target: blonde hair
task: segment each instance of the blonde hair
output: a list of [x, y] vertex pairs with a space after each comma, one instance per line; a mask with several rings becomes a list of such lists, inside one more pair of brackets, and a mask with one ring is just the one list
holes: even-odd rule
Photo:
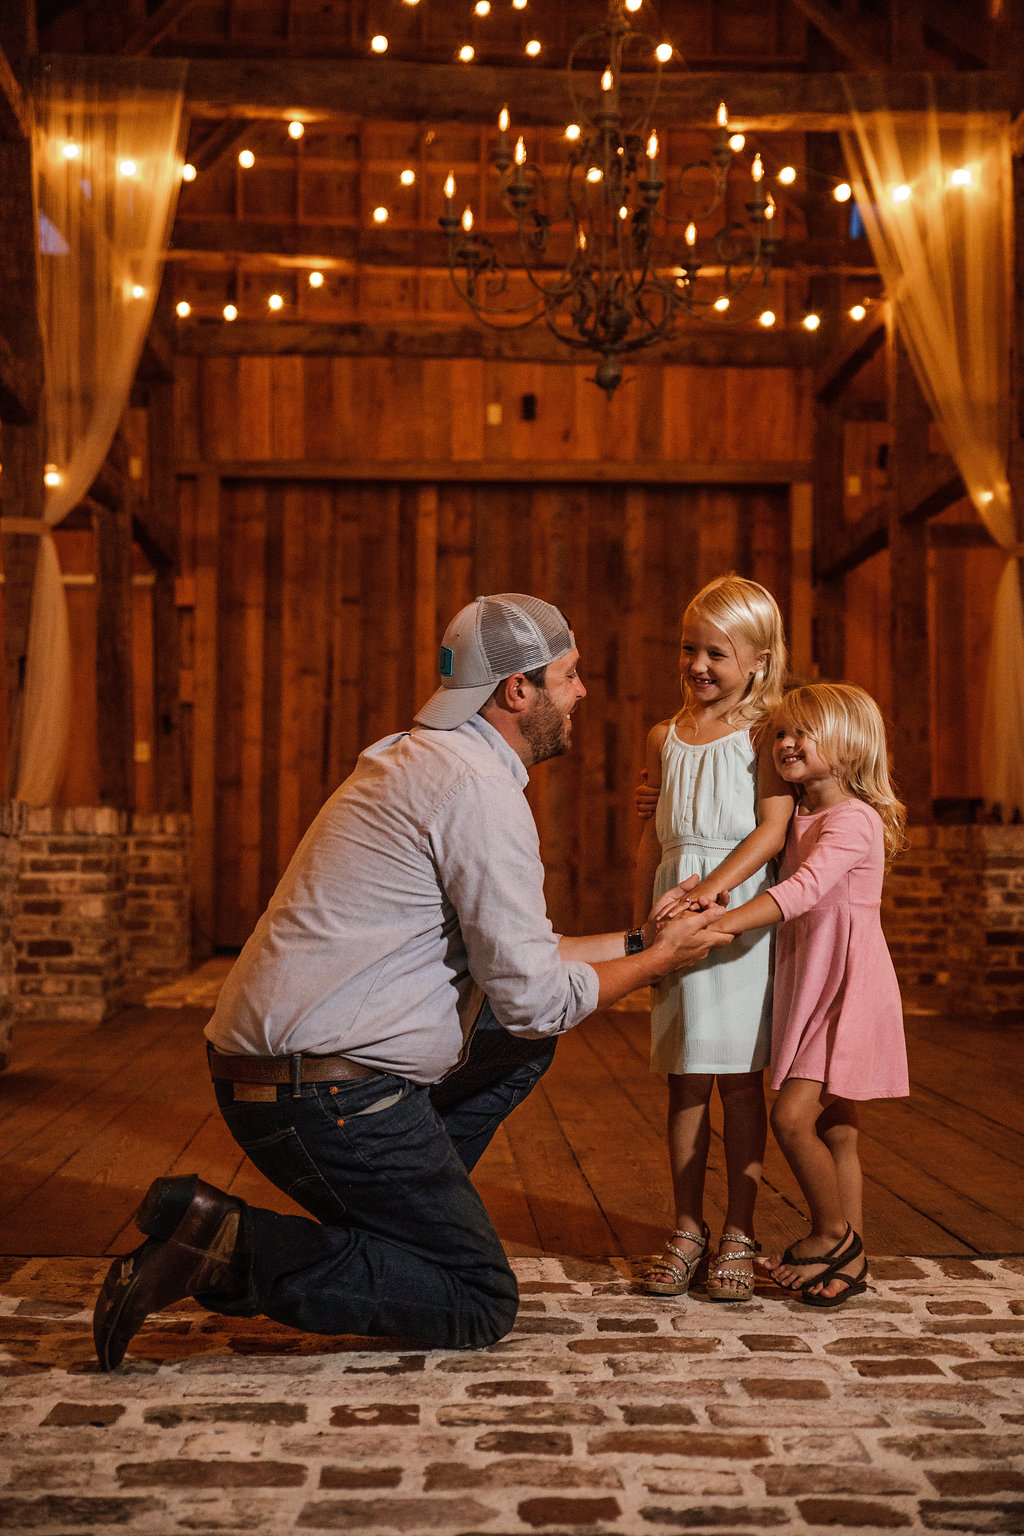
[[849, 793], [875, 809], [883, 822], [885, 851], [888, 859], [905, 847], [906, 809], [896, 796], [890, 780], [885, 726], [877, 704], [862, 688], [846, 683], [813, 683], [792, 689], [775, 712], [774, 723], [813, 738], [838, 783]]
[[774, 597], [761, 585], [731, 572], [710, 581], [687, 605], [684, 615], [694, 613], [724, 632], [734, 645], [739, 637], [757, 652], [767, 652], [767, 660], [750, 682], [742, 700], [743, 707], [761, 721], [773, 713], [782, 699], [787, 665], [787, 656], [782, 617]]

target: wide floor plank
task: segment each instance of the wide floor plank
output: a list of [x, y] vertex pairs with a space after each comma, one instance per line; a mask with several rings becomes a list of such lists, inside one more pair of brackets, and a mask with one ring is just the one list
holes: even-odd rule
[[[206, 1070], [202, 1032], [208, 1008], [129, 1009], [103, 1026], [35, 1024], [17, 1028], [11, 1065], [0, 1077], [0, 1253], [17, 1255], [97, 1255], [124, 1250], [133, 1241], [132, 1213], [153, 1177], [196, 1169], [212, 1182], [274, 1210], [297, 1209], [246, 1162], [216, 1111]], [[554, 1065], [528, 1100], [505, 1122], [474, 1175], [503, 1239], [512, 1253], [581, 1256], [648, 1253], [658, 1248], [673, 1219], [665, 1130], [666, 1084], [648, 1071], [647, 1019], [641, 1014], [615, 1010], [596, 1016], [560, 1041]], [[992, 1254], [1024, 1251], [1024, 1210], [1019, 1191], [1024, 1142], [1020, 1129], [1022, 1031], [972, 1027], [934, 1016], [908, 1017], [912, 1088], [910, 1100], [863, 1105], [862, 1121], [867, 1246], [873, 1253]], [[763, 1246], [774, 1249], [802, 1230], [804, 1206], [791, 1172], [770, 1140], [757, 1216]], [[705, 1216], [716, 1234], [726, 1209], [721, 1104], [714, 1096]]]

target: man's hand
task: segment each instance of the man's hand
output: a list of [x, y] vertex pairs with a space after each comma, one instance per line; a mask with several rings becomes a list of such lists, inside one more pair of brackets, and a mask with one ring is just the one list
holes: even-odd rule
[[712, 949], [732, 942], [732, 935], [715, 931], [713, 926], [722, 916], [722, 906], [716, 905], [704, 911], [690, 911], [663, 921], [649, 950], [649, 958], [658, 965], [661, 978], [706, 958]]

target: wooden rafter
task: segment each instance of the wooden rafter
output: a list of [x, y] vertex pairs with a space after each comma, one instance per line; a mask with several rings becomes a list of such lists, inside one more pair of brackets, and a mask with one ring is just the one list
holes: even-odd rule
[[144, 23], [126, 36], [119, 50], [123, 55], [137, 55], [146, 53], [172, 30], [176, 24], [195, 4], [197, 0], [164, 0]]
[[832, 43], [835, 48], [859, 70], [878, 70], [886, 67], [886, 61], [879, 56], [853, 18], [835, 11], [825, 0], [792, 0], [793, 4], [818, 31]]
[[0, 140], [9, 142], [27, 140], [30, 130], [29, 109], [21, 88], [15, 76], [5, 53], [0, 49]]
[[[189, 110], [196, 116], [285, 119], [300, 111], [307, 121], [344, 117], [426, 122], [491, 123], [505, 100], [515, 102], [517, 126], [564, 125], [570, 107], [567, 72], [538, 71], [530, 76], [528, 92], [520, 69], [426, 65], [384, 60], [198, 59], [188, 61], [186, 92]], [[840, 75], [823, 73], [734, 73], [729, 74], [730, 122], [737, 130], [831, 132], [846, 126], [850, 110]], [[979, 100], [979, 78], [976, 73], [893, 73], [888, 79], [888, 99], [894, 114], [925, 112], [933, 99], [940, 118], [958, 120]], [[661, 81], [658, 114], [678, 128], [712, 125], [722, 91], [722, 73], [671, 74]], [[1013, 83], [1008, 71], [986, 71], [981, 95], [994, 115], [1008, 114], [1013, 103]], [[623, 95], [631, 94], [630, 77], [624, 77]]]
[[875, 355], [884, 343], [886, 336], [886, 326], [884, 321], [869, 330], [866, 335], [859, 337], [853, 346], [838, 350], [825, 360], [818, 371], [816, 385], [816, 396], [820, 404], [827, 406], [835, 403], [860, 371]]
[[[500, 331], [477, 325], [395, 325], [352, 322], [336, 324], [277, 320], [226, 323], [219, 321], [183, 323], [176, 336], [176, 348], [179, 353], [203, 356], [232, 355], [466, 357], [544, 361], [593, 361], [593, 353], [570, 351], [541, 325]], [[695, 328], [647, 353], [623, 359], [627, 369], [649, 363], [717, 367], [807, 367], [813, 360], [815, 339], [806, 332], [784, 333], [718, 330], [706, 331]]]
[[249, 132], [251, 124], [248, 118], [228, 118], [221, 122], [191, 148], [189, 155], [190, 162], [197, 171], [207, 171], [227, 153]]
[[[444, 238], [439, 230], [398, 230], [391, 228], [340, 228], [336, 226], [225, 219], [176, 221], [169, 261], [196, 261], [205, 265], [243, 261], [274, 266], [293, 264], [349, 268], [356, 266], [446, 269]], [[806, 271], [822, 270], [853, 276], [867, 276], [876, 270], [866, 241], [837, 238], [783, 243], [773, 264], [777, 270], [797, 268]], [[500, 234], [491, 237], [499, 258], [512, 267], [522, 264], [517, 236]], [[552, 256], [538, 256], [534, 264], [537, 270], [561, 268], [562, 262]], [[662, 258], [668, 264], [673, 259], [666, 245]]]

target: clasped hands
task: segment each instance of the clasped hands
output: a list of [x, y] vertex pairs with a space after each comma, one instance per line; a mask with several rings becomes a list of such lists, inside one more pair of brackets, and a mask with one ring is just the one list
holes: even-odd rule
[[688, 912], [702, 912], [714, 907], [724, 911], [728, 906], [730, 893], [726, 890], [717, 890], [713, 882], [700, 882], [696, 875], [691, 875], [661, 896], [651, 910], [650, 919], [655, 923], [656, 931], [660, 931], [667, 922]]

